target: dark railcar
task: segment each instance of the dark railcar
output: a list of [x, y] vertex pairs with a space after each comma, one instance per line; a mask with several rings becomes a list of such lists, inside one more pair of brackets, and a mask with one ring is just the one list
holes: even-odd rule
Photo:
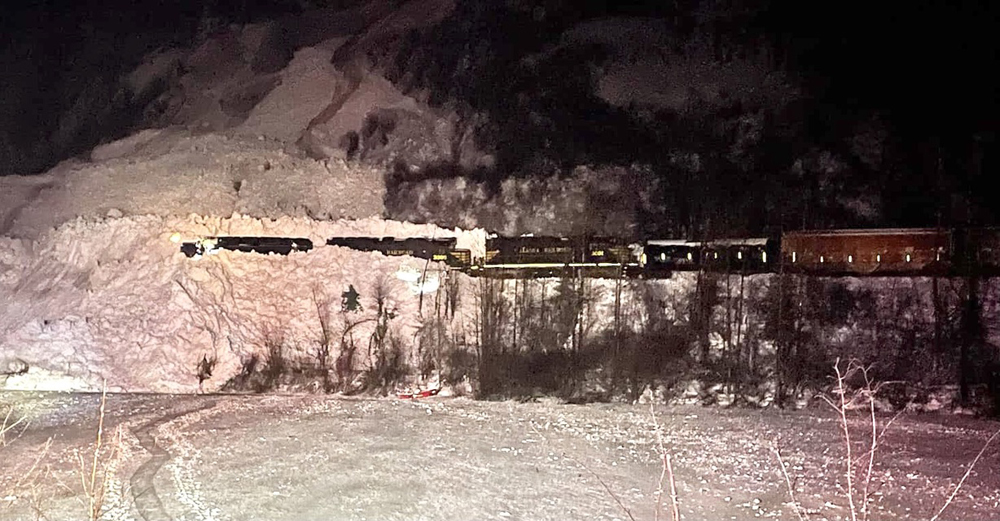
[[703, 242], [672, 240], [648, 240], [644, 250], [644, 267], [650, 275], [664, 274], [674, 271], [696, 271], [701, 270], [725, 273], [759, 273], [775, 271], [780, 252], [779, 241], [765, 238], [753, 238], [749, 239], [723, 239]]
[[705, 270], [725, 273], [763, 273], [777, 271], [777, 267], [780, 260], [780, 246], [779, 241], [767, 238], [751, 238], [747, 239], [722, 239], [705, 242], [702, 252], [702, 264]]
[[984, 276], [1000, 276], [1000, 228], [974, 228], [955, 231], [956, 252], [954, 261], [956, 274], [960, 275], [977, 274]]
[[837, 230], [785, 232], [781, 245], [782, 269], [787, 272], [827, 275], [946, 275], [952, 270], [953, 248], [952, 234], [949, 230], [932, 229], [883, 229], [879, 230]]
[[293, 251], [310, 251], [313, 247], [312, 240], [305, 238], [267, 237], [230, 236], [221, 236], [217, 237], [207, 237], [197, 241], [182, 243], [180, 250], [188, 257], [197, 257], [215, 252], [219, 250], [227, 250], [258, 253], [265, 254], [274, 253], [282, 255], [287, 255]]
[[334, 237], [327, 240], [328, 245], [346, 247], [361, 251], [376, 251], [388, 256], [411, 256], [434, 261], [443, 262], [450, 267], [461, 268], [468, 268], [471, 264], [471, 254], [469, 250], [455, 248], [456, 238], [408, 238], [398, 239], [391, 237], [376, 238], [370, 237]]
[[702, 269], [702, 243], [698, 242], [679, 240], [650, 240], [645, 243], [641, 259], [642, 264], [646, 275], [651, 277], [662, 276], [668, 276], [674, 271], [696, 271]]

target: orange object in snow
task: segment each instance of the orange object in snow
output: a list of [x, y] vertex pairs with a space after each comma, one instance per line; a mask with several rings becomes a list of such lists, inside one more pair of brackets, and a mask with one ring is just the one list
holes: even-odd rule
[[397, 394], [400, 399], [411, 399], [424, 398], [437, 395], [440, 390], [438, 389], [431, 389], [427, 390], [422, 390], [415, 392], [403, 392]]

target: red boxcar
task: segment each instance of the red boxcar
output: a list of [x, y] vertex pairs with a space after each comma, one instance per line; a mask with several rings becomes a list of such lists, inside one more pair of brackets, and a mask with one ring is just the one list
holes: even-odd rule
[[827, 275], [945, 275], [951, 271], [954, 251], [952, 234], [949, 230], [933, 229], [878, 229], [874, 230], [833, 230], [786, 232], [782, 237], [782, 269], [787, 272]]

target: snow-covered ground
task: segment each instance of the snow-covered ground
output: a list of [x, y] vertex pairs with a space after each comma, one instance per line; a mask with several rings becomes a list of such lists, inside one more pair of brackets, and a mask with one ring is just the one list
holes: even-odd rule
[[[837, 417], [824, 410], [791, 412], [613, 405], [573, 406], [553, 403], [476, 402], [464, 399], [394, 400], [345, 400], [319, 396], [157, 396], [109, 395], [106, 432], [123, 425], [122, 455], [117, 461], [103, 519], [271, 520], [336, 519], [460, 520], [669, 519], [669, 479], [662, 479], [662, 453], [670, 453], [682, 520], [797, 519], [774, 450], [779, 448], [796, 496], [809, 519], [850, 520], [849, 503], [844, 496], [843, 449]], [[13, 520], [34, 519], [38, 510], [49, 519], [84, 518], [75, 450], [90, 456], [100, 395], [2, 393], [0, 411], [10, 404], [32, 421], [26, 431], [0, 450], [0, 518]], [[965, 418], [905, 415], [895, 419], [880, 443], [873, 470], [871, 518], [887, 520], [929, 520], [941, 507], [998, 424]], [[999, 448], [990, 444], [941, 519], [992, 521], [1000, 510]], [[851, 417], [851, 430], [860, 450], [868, 435], [863, 414]], [[46, 474], [27, 472], [37, 460]], [[892, 418], [878, 417], [881, 427]]]

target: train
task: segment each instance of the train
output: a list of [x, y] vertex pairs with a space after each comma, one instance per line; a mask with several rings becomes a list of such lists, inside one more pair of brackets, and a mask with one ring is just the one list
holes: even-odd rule
[[[504, 237], [493, 235], [486, 238], [484, 257], [474, 258], [470, 250], [457, 248], [455, 238], [332, 237], [326, 240], [326, 245], [380, 253], [389, 256], [409, 256], [442, 263], [445, 267], [472, 275], [505, 278], [567, 276], [649, 278], [667, 278], [678, 271], [701, 271], [738, 274], [789, 273], [825, 276], [1000, 276], [1000, 228], [895, 228], [891, 229], [851, 229], [787, 231], [775, 237], [725, 238], [699, 241], [679, 239], [654, 239], [631, 241], [608, 237], [585, 236], [579, 237], [535, 236]], [[309, 251], [314, 247], [310, 239], [287, 237], [220, 237], [203, 238], [181, 244], [181, 251], [188, 257], [197, 258], [223, 249], [286, 255], [294, 251]]]

